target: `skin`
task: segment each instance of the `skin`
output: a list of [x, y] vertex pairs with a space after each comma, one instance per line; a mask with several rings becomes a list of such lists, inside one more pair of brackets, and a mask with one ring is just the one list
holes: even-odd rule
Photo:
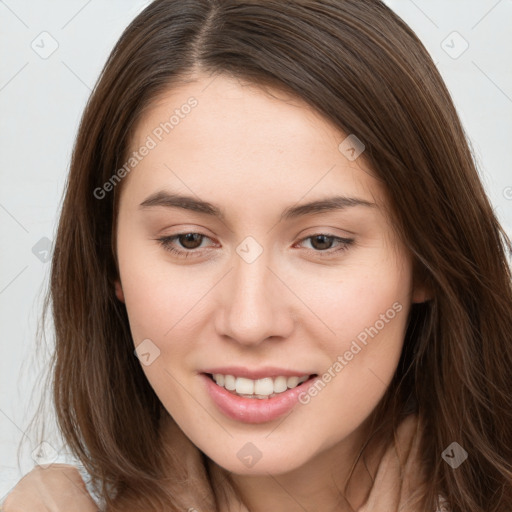
[[[160, 351], [159, 357], [143, 369], [156, 394], [187, 437], [214, 462], [232, 474], [233, 480], [251, 511], [351, 510], [338, 502], [339, 493], [364, 436], [367, 419], [383, 395], [394, 374], [402, 348], [410, 303], [426, 300], [426, 290], [414, 283], [410, 256], [398, 239], [387, 216], [385, 190], [361, 157], [351, 162], [337, 148], [346, 135], [301, 101], [274, 90], [271, 96], [259, 88], [228, 77], [197, 75], [197, 81], [173, 88], [153, 103], [139, 123], [132, 140], [133, 151], [140, 147], [155, 128], [193, 95], [199, 104], [123, 179], [116, 238], [120, 277], [116, 290], [118, 298], [126, 304], [135, 347], [148, 337]], [[208, 396], [198, 373], [208, 367], [232, 364], [253, 367], [272, 365], [321, 375], [366, 327], [372, 326], [396, 302], [403, 308], [308, 405], [297, 405], [289, 416], [254, 426], [224, 416]], [[224, 220], [201, 213], [162, 206], [140, 207], [149, 195], [162, 190], [192, 195], [219, 206], [225, 214]], [[375, 206], [357, 206], [280, 221], [280, 213], [287, 207], [336, 194], [364, 199]], [[253, 263], [247, 263], [235, 250], [248, 235], [254, 238], [264, 251]], [[181, 238], [169, 243], [177, 249], [194, 253], [185, 258], [170, 253], [157, 239], [183, 233], [201, 233], [195, 244]], [[258, 447], [263, 457], [250, 469], [236, 455], [248, 441]], [[345, 250], [334, 252], [341, 245], [334, 240], [330, 250], [309, 237], [323, 233], [355, 240]], [[359, 506], [370, 484], [363, 474], [351, 491], [352, 506]]]
[[[227, 471], [248, 508], [240, 507], [232, 498], [220, 499], [222, 511], [283, 512], [310, 510], [352, 510], [339, 495], [367, 432], [368, 419], [390, 383], [402, 349], [408, 312], [412, 303], [429, 299], [427, 291], [413, 279], [411, 257], [396, 236], [386, 211], [389, 205], [383, 188], [362, 156], [351, 162], [337, 147], [347, 136], [303, 102], [274, 89], [271, 95], [255, 86], [222, 75], [214, 77], [198, 74], [193, 81], [168, 90], [146, 109], [131, 139], [131, 151], [137, 151], [160, 124], [192, 96], [199, 102], [122, 180], [116, 236], [120, 278], [116, 285], [116, 296], [126, 304], [135, 348], [146, 338], [161, 352], [150, 364], [141, 367], [169, 414], [191, 441], [213, 461], [211, 472]], [[374, 325], [395, 303], [402, 309], [348, 362], [307, 405], [297, 404], [288, 416], [260, 424], [248, 424], [225, 417], [208, 396], [198, 373], [211, 366], [239, 365], [253, 368], [268, 365], [321, 375], [328, 371], [364, 329]], [[199, 212], [162, 206], [140, 207], [141, 203], [157, 191], [188, 194], [219, 206], [226, 218], [222, 220]], [[363, 199], [374, 206], [356, 206], [284, 220], [279, 217], [286, 208], [338, 194]], [[362, 505], [383, 452], [374, 449], [367, 460], [368, 472], [357, 466], [346, 496], [352, 508]], [[248, 235], [254, 238], [264, 252], [250, 264], [235, 250]], [[168, 252], [158, 238], [187, 233], [203, 234], [195, 243], [181, 239], [168, 242], [173, 248], [194, 253], [185, 258]], [[246, 443], [253, 443], [261, 453], [260, 461], [248, 468], [236, 455]], [[344, 243], [314, 240], [319, 233], [351, 239], [353, 243], [334, 253]], [[171, 446], [173, 426], [168, 429], [165, 439]]]
[[86, 487], [78, 471], [72, 466], [61, 464], [53, 464], [45, 468], [37, 466], [19, 482], [4, 502], [2, 510], [6, 512], [31, 512], [35, 510], [39, 512], [73, 511], [78, 512], [98, 512], [98, 508], [87, 492]]

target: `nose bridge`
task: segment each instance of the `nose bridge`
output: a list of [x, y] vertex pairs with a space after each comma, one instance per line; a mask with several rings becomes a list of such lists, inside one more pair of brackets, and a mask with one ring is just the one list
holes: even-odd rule
[[256, 245], [254, 240], [247, 240], [240, 244], [233, 258], [233, 269], [230, 273], [229, 289], [223, 304], [223, 313], [224, 322], [221, 333], [229, 336], [242, 344], [257, 344], [269, 337], [286, 336], [287, 330], [291, 328], [291, 315], [287, 314], [286, 297], [284, 287], [269, 268], [272, 264], [270, 252], [263, 250]]

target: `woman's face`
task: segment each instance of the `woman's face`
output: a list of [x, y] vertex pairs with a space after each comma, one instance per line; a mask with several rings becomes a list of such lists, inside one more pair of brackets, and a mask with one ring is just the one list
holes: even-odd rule
[[334, 453], [353, 439], [386, 391], [400, 358], [410, 302], [423, 300], [422, 290], [413, 288], [411, 261], [389, 225], [383, 188], [358, 154], [362, 148], [303, 103], [274, 90], [275, 98], [255, 87], [221, 76], [200, 76], [198, 81], [175, 87], [146, 110], [132, 140], [132, 168], [121, 185], [117, 238], [120, 279], [116, 295], [126, 303], [132, 335], [145, 375], [166, 409], [193, 443], [213, 460], [233, 473], [274, 474], [293, 470], [326, 453]]

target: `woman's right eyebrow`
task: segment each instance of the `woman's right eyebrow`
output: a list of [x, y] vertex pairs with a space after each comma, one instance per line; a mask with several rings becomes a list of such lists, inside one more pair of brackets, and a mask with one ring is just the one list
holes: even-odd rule
[[[178, 208], [188, 210], [207, 215], [216, 217], [225, 222], [226, 216], [223, 210], [218, 206], [195, 197], [161, 190], [148, 196], [139, 206], [140, 209], [146, 209], [155, 207]], [[354, 206], [375, 207], [376, 204], [361, 198], [337, 195], [325, 198], [321, 198], [304, 204], [297, 205], [297, 203], [286, 208], [280, 216], [280, 220], [288, 220], [303, 216], [317, 214], [334, 211], [341, 211]]]

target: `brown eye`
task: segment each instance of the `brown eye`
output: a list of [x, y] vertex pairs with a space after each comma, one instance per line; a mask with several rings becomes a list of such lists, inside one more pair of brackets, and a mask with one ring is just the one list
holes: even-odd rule
[[333, 256], [337, 253], [346, 250], [354, 243], [354, 239], [344, 238], [324, 233], [318, 233], [302, 239], [300, 243], [309, 242], [310, 248], [305, 247], [311, 252], [321, 257], [328, 257]]
[[311, 236], [311, 244], [314, 249], [322, 250], [331, 249], [335, 237], [322, 234]]
[[201, 244], [202, 239], [203, 235], [196, 233], [188, 233], [177, 236], [177, 239], [182, 246], [187, 249], [194, 249], [198, 248]]
[[207, 236], [200, 233], [189, 232], [187, 233], [180, 233], [171, 236], [167, 236], [157, 239], [160, 244], [162, 245], [165, 250], [179, 257], [187, 258], [200, 256], [203, 249], [209, 249], [205, 246], [201, 247], [203, 241], [211, 239]]

